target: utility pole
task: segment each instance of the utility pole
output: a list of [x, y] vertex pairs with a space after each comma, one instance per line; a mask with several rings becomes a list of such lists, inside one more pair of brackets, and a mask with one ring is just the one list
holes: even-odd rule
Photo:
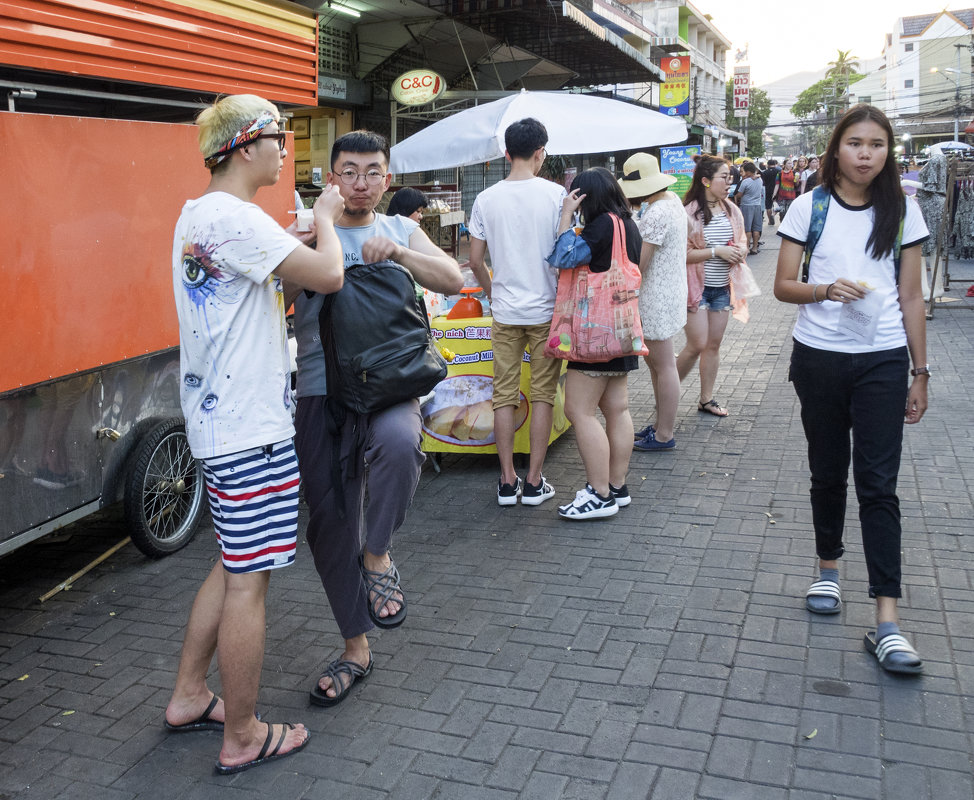
[[954, 141], [959, 141], [959, 127], [960, 105], [960, 84], [962, 72], [961, 71], [961, 49], [967, 46], [964, 44], [954, 44], [957, 54], [957, 77], [955, 89]]

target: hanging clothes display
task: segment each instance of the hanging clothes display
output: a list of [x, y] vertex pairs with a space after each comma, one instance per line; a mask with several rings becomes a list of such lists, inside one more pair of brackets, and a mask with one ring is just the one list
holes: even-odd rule
[[917, 191], [916, 199], [920, 206], [923, 218], [931, 236], [922, 246], [922, 255], [927, 256], [933, 255], [937, 252], [940, 241], [941, 221], [943, 216], [946, 198], [947, 174], [947, 158], [941, 154], [936, 154], [920, 169], [919, 178], [922, 185]]
[[[932, 289], [928, 301], [927, 319], [932, 319], [935, 301], [941, 293], [936, 291], [938, 277], [942, 275], [943, 291], [950, 291], [950, 259], [969, 258], [974, 256], [974, 158], [957, 155], [947, 157], [935, 155], [920, 172], [921, 181], [925, 186], [917, 192], [917, 200], [931, 235], [923, 249], [923, 255], [935, 254], [930, 285]], [[944, 192], [934, 191], [942, 173], [944, 173], [943, 182]], [[933, 253], [928, 253], [926, 244], [934, 243]]]
[[953, 258], [967, 260], [974, 257], [974, 178], [967, 177], [957, 181], [956, 208], [953, 221], [951, 254]]

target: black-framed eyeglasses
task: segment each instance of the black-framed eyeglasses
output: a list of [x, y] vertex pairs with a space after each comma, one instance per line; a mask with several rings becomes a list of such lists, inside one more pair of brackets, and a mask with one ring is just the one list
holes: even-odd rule
[[350, 169], [341, 170], [339, 177], [342, 183], [346, 185], [351, 185], [355, 184], [359, 177], [363, 177], [368, 185], [373, 186], [379, 185], [385, 178], [387, 174], [373, 168], [365, 173], [357, 173], [354, 169]]
[[286, 138], [286, 134], [282, 132], [278, 133], [261, 133], [253, 139], [267, 139], [276, 140], [281, 153], [285, 152]]

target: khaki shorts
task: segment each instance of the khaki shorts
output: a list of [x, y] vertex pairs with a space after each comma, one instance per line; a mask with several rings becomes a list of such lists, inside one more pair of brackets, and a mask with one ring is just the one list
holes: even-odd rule
[[492, 326], [493, 370], [493, 409], [509, 406], [517, 407], [520, 403], [519, 396], [521, 369], [525, 348], [531, 353], [530, 402], [541, 402], [554, 405], [556, 389], [563, 361], [544, 357], [543, 352], [550, 328], [550, 323], [535, 325], [507, 325], [494, 320]]

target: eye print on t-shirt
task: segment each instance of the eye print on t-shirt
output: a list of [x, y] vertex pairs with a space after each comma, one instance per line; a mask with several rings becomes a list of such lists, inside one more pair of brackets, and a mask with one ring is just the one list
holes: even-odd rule
[[242, 299], [248, 287], [245, 281], [235, 272], [221, 269], [215, 255], [221, 244], [205, 242], [188, 242], [184, 248], [182, 259], [182, 282], [189, 298], [196, 307], [202, 310], [208, 302], [214, 306], [236, 304]]
[[205, 381], [202, 377], [193, 373], [186, 373], [183, 377], [183, 381], [187, 391], [195, 393], [202, 396], [199, 402], [200, 410], [206, 413], [210, 412], [215, 408], [219, 401], [218, 396], [210, 390]]

